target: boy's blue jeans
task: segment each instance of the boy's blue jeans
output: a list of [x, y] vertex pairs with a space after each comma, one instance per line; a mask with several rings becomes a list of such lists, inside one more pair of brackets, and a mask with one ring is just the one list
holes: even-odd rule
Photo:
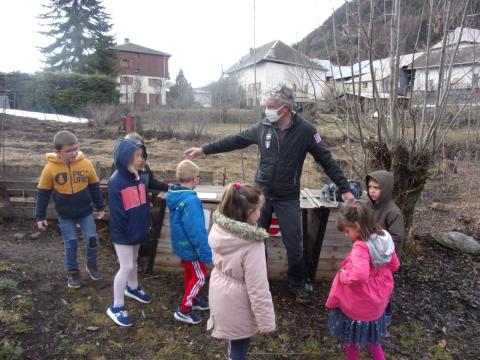
[[65, 267], [68, 270], [75, 270], [79, 269], [77, 258], [77, 245], [78, 241], [76, 224], [79, 224], [81, 229], [86, 249], [86, 262], [92, 262], [97, 259], [98, 245], [98, 241], [93, 214], [91, 214], [83, 218], [71, 219], [63, 218], [59, 217], [59, 223], [64, 243]]

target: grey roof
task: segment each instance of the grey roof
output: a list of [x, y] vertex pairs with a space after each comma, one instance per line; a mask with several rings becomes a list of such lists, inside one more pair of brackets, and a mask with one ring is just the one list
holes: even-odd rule
[[148, 48], [143, 46], [142, 46], [130, 42], [115, 46], [114, 50], [129, 52], [146, 54], [157, 55], [166, 56], [170, 57], [171, 55], [167, 53]]
[[[294, 65], [305, 66], [326, 71], [327, 69], [311, 60], [311, 59], [297, 50], [279, 40], [275, 40], [257, 48], [256, 49], [256, 64], [267, 61]], [[250, 53], [242, 57], [239, 61], [229, 68], [226, 72], [228, 74], [254, 65], [255, 61], [255, 57], [252, 50]]]
[[[453, 65], [470, 64], [480, 64], [480, 44], [470, 46], [460, 47], [454, 57]], [[431, 51], [429, 61], [429, 67], [436, 67], [440, 66], [441, 56], [442, 50], [434, 50], [436, 51]], [[425, 68], [427, 56], [427, 53], [426, 53], [413, 63], [413, 68], [418, 69]], [[445, 62], [445, 66], [449, 66], [455, 49], [454, 47], [446, 50]]]
[[[446, 42], [446, 46], [454, 46], [458, 42], [463, 43], [476, 44], [480, 43], [480, 30], [478, 29], [464, 27], [462, 32], [462, 27], [457, 27], [456, 29], [450, 32], [447, 36]], [[443, 47], [443, 39], [433, 46], [432, 49], [437, 49]], [[460, 33], [463, 35], [460, 37]]]
[[311, 59], [316, 62], [328, 70], [327, 73], [327, 77], [331, 77], [335, 80], [348, 79], [352, 77], [352, 66], [353, 68], [353, 72], [354, 76], [358, 76], [361, 70], [362, 75], [366, 74], [370, 71], [369, 64], [369, 60], [365, 60], [359, 63], [356, 63], [351, 66], [339, 66], [332, 63], [328, 60], [316, 59]]

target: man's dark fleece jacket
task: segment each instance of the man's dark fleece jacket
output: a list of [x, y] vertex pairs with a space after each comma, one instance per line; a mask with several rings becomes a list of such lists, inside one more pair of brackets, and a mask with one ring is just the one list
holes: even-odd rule
[[294, 112], [291, 126], [287, 129], [283, 130], [265, 120], [258, 122], [242, 132], [216, 141], [203, 146], [202, 151], [207, 155], [242, 149], [254, 144], [258, 145], [260, 156], [260, 163], [255, 176], [255, 182], [263, 188], [266, 198], [270, 200], [288, 200], [299, 199], [300, 191], [300, 179], [306, 154], [310, 153], [323, 168], [328, 177], [337, 185], [342, 193], [350, 191], [348, 182], [339, 166], [325, 145], [314, 126]]

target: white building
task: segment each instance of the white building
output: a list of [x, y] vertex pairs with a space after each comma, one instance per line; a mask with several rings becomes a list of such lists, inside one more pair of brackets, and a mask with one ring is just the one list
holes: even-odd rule
[[212, 96], [211, 92], [203, 88], [195, 88], [193, 89], [194, 101], [204, 108], [208, 108], [212, 107]]
[[[325, 93], [327, 88], [326, 81], [327, 69], [312, 60], [303, 54], [279, 40], [268, 43], [256, 49], [256, 51], [250, 50], [249, 54], [245, 55], [235, 64], [226, 71], [228, 75], [236, 78], [240, 86], [244, 88], [246, 92], [247, 106], [254, 106], [256, 96], [261, 104], [265, 100], [272, 88], [280, 84], [286, 85], [290, 87], [294, 90], [297, 102], [312, 102], [325, 99]], [[255, 93], [255, 71], [256, 73], [256, 82], [257, 96]]]
[[[445, 63], [442, 86], [451, 85], [453, 90], [461, 90], [480, 89], [480, 84], [479, 80], [480, 74], [480, 44], [472, 45], [460, 47], [454, 57], [453, 55], [455, 48], [451, 47], [447, 49], [444, 63]], [[428, 69], [426, 67], [427, 56], [425, 55], [414, 63], [415, 75], [415, 79], [413, 87], [413, 91], [424, 91], [427, 84], [427, 91], [435, 91], [438, 87], [440, 79], [440, 72], [439, 70], [442, 52], [439, 49], [430, 53]], [[450, 77], [449, 74], [450, 62], [452, 66]]]

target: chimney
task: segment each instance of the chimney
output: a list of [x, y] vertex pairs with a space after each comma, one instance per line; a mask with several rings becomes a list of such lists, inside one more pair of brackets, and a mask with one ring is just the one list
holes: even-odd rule
[[128, 44], [130, 42], [129, 38], [125, 38], [124, 41], [125, 44]]
[[254, 53], [254, 49], [252, 48], [250, 48], [249, 51], [250, 56], [252, 56]]

